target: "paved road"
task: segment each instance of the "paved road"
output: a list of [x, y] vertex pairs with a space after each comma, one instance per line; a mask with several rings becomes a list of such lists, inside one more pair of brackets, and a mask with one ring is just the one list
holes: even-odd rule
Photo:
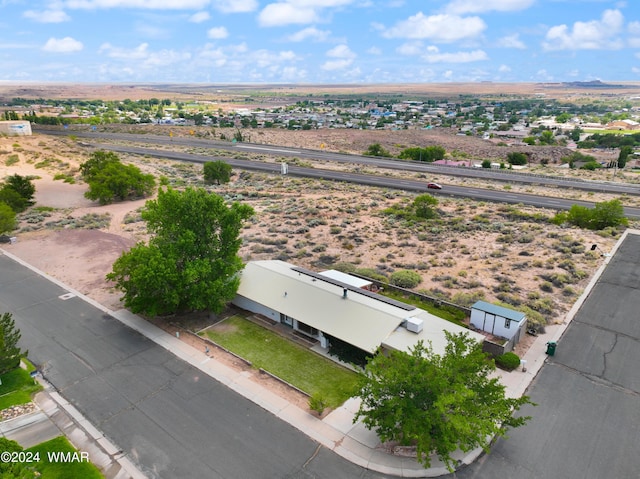
[[[178, 145], [196, 148], [208, 148], [231, 151], [236, 155], [239, 151], [244, 153], [269, 154], [281, 157], [296, 157], [311, 160], [323, 160], [343, 163], [362, 164], [392, 169], [419, 172], [427, 174], [443, 174], [453, 176], [487, 179], [512, 183], [520, 183], [534, 185], [543, 185], [597, 192], [606, 192], [631, 195], [640, 195], [640, 186], [610, 181], [598, 182], [531, 174], [511, 171], [476, 168], [462, 168], [389, 158], [373, 157], [299, 148], [242, 143], [231, 143], [227, 141], [218, 141], [210, 139], [171, 137], [156, 135], [144, 135], [73, 130], [62, 130], [49, 126], [34, 125], [34, 131], [42, 134], [63, 135], [73, 134], [79, 137], [164, 145]], [[609, 179], [614, 179], [612, 173]]]
[[529, 390], [530, 397], [539, 405], [522, 411], [534, 417], [526, 426], [511, 432], [509, 440], [498, 440], [490, 454], [457, 474], [456, 479], [538, 479], [542, 478], [627, 479], [640, 478], [640, 455], [637, 448], [640, 435], [640, 329], [640, 235], [628, 235], [591, 293], [559, 342], [556, 355], [548, 360]]
[[179, 359], [159, 346], [77, 297], [65, 298], [66, 290], [0, 254], [0, 312], [11, 311], [22, 334], [22, 346], [29, 349], [29, 358], [40, 367], [48, 380], [97, 427], [126, 453], [149, 477], [173, 479], [204, 478], [210, 479], [283, 478], [379, 478], [384, 476], [357, 467], [325, 449], [294, 428]]
[[[347, 171], [328, 170], [317, 168], [309, 168], [290, 165], [287, 172], [291, 176], [307, 177], [382, 187], [399, 189], [407, 191], [427, 192], [437, 195], [470, 198], [480, 201], [488, 201], [512, 204], [524, 204], [556, 210], [568, 210], [574, 204], [590, 207], [594, 206], [593, 202], [574, 200], [507, 191], [448, 185], [441, 190], [428, 189], [426, 181], [356, 173]], [[211, 161], [212, 157], [207, 155], [110, 144], [98, 144], [92, 146], [121, 153], [134, 154], [183, 161], [202, 163]], [[234, 158], [219, 158], [237, 168], [269, 172], [279, 174], [281, 168], [280, 164]], [[640, 218], [640, 208], [632, 207], [624, 207], [624, 215], [630, 218]]]

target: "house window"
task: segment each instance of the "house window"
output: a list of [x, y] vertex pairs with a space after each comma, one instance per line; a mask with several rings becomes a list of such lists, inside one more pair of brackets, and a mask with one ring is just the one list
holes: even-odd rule
[[298, 327], [297, 329], [306, 334], [313, 337], [317, 337], [319, 333], [317, 329], [298, 321]]
[[510, 319], [505, 319], [505, 329], [510, 329], [510, 325], [511, 321]]

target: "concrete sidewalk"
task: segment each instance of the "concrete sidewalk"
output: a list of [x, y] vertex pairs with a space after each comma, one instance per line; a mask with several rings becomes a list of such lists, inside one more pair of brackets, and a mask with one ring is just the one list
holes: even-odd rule
[[[431, 467], [426, 469], [414, 459], [390, 454], [383, 450], [375, 432], [368, 430], [360, 423], [353, 424], [354, 416], [359, 407], [359, 399], [353, 398], [321, 420], [294, 405], [251, 380], [249, 374], [236, 371], [216, 361], [213, 355], [196, 349], [149, 322], [127, 310], [111, 311], [87, 297], [25, 263], [12, 255], [5, 252], [6, 255], [44, 276], [112, 316], [182, 359], [278, 417], [344, 458], [364, 468], [386, 474], [402, 477], [437, 477], [450, 473], [436, 456], [431, 457]], [[558, 340], [602, 273], [611, 256], [626, 237], [626, 232], [601, 266], [562, 324], [547, 326], [545, 334], [539, 336], [522, 359], [526, 361], [526, 372], [520, 369], [510, 372], [497, 370], [495, 374], [505, 386], [509, 397], [520, 397], [543, 366], [546, 358], [546, 342]], [[473, 462], [483, 453], [480, 448], [465, 454], [460, 451], [453, 455], [460, 466]]]

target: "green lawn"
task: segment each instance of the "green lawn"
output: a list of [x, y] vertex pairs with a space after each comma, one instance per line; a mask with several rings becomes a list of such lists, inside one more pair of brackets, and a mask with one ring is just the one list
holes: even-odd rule
[[48, 453], [73, 452], [77, 451], [64, 436], [61, 436], [45, 442], [25, 450], [40, 453], [40, 461], [34, 466], [41, 474], [40, 479], [104, 479], [104, 477], [96, 466], [89, 462], [82, 461], [82, 462], [49, 462]]
[[[11, 371], [0, 376], [2, 383], [0, 386], [0, 410], [16, 405], [29, 403], [33, 394], [42, 389], [42, 386], [33, 379], [27, 370], [19, 367]], [[31, 366], [30, 370], [34, 370]]]
[[356, 392], [359, 378], [358, 374], [339, 365], [266, 329], [239, 316], [234, 316], [219, 324], [225, 327], [206, 331], [210, 339], [251, 362], [257, 368], [261, 368], [277, 376], [313, 396], [321, 397], [325, 400], [328, 407], [334, 408], [340, 405]]
[[399, 292], [391, 290], [385, 290], [383, 294], [388, 297], [409, 304], [413, 305], [434, 315], [458, 325], [466, 327], [464, 323], [465, 313], [460, 310], [450, 306], [444, 305], [439, 307], [430, 302], [421, 300], [414, 296], [409, 297]]

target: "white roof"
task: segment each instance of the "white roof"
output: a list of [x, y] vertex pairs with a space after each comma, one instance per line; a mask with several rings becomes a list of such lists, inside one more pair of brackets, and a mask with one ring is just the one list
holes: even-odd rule
[[[481, 340], [482, 336], [416, 308], [389, 299], [348, 285], [278, 260], [248, 262], [242, 273], [238, 295], [277, 311], [366, 351], [373, 352], [384, 343], [391, 348], [407, 351], [419, 340], [431, 341], [436, 352], [443, 353], [446, 342], [443, 330], [454, 332], [464, 331]], [[418, 334], [407, 331], [403, 328], [397, 329], [405, 318], [418, 317], [424, 319], [424, 330]], [[346, 287], [346, 299], [342, 296]]]
[[319, 273], [321, 275], [350, 285], [359, 288], [363, 288], [367, 286], [371, 286], [373, 282], [336, 270], [326, 270]]

